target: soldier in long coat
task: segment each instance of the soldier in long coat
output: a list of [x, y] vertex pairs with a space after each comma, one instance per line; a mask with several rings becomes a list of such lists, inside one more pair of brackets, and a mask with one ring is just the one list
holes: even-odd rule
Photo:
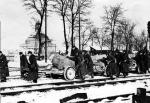
[[78, 49], [78, 48], [74, 46], [71, 51], [71, 53], [72, 51], [71, 56], [73, 56], [73, 60], [75, 61], [76, 71], [78, 77], [82, 80], [86, 79], [85, 78], [85, 75], [89, 73], [88, 72], [86, 64], [84, 60], [84, 58], [81, 51], [79, 50]]
[[116, 58], [115, 58], [113, 53], [112, 52], [107, 56], [109, 57], [107, 57], [110, 62], [108, 64], [106, 71], [107, 76], [110, 76], [112, 79], [114, 74], [115, 75], [118, 77], [119, 75], [119, 68], [116, 61]]
[[128, 75], [129, 69], [128, 61], [129, 57], [128, 59], [128, 55], [125, 51], [124, 53], [118, 51], [116, 54], [116, 57], [115, 55], [117, 62], [117, 64], [119, 68], [119, 74], [118, 75], [121, 73], [123, 73], [123, 76], [126, 77]]
[[6, 82], [6, 76], [8, 75], [7, 71], [8, 73], [7, 68], [8, 70], [7, 66], [8, 68], [6, 56], [1, 52], [3, 51], [0, 51], [0, 78], [1, 82]]
[[84, 80], [86, 75], [88, 74], [88, 71], [87, 66], [85, 62], [84, 58], [81, 51], [78, 51], [78, 53], [76, 53], [75, 60], [75, 64], [77, 69], [77, 73], [81, 80]]
[[93, 62], [92, 59], [90, 55], [87, 51], [84, 50], [83, 53], [85, 54], [83, 56], [86, 64], [87, 66], [87, 70], [88, 68], [89, 73], [93, 79], [94, 75], [93, 66]]
[[19, 52], [20, 58], [20, 67], [21, 77], [24, 77], [24, 74], [27, 72], [28, 68], [28, 61], [25, 55], [21, 52]]
[[37, 83], [38, 75], [38, 66], [36, 58], [34, 54], [33, 55], [31, 51], [28, 52], [29, 56], [29, 64], [30, 74], [29, 78], [32, 80], [33, 80], [34, 83]]

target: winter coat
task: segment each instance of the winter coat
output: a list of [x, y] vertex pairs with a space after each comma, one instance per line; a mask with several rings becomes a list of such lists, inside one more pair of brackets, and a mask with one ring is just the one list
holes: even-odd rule
[[28, 68], [28, 61], [25, 55], [21, 55], [23, 56], [20, 56], [20, 67], [26, 68], [27, 66]]
[[25, 76], [23, 75], [27, 72], [29, 72], [29, 67], [28, 69], [29, 65], [28, 61], [25, 55], [21, 55], [20, 58], [20, 66], [21, 76]]
[[30, 68], [28, 79], [33, 80], [37, 79], [38, 77], [38, 66], [37, 61], [35, 57], [36, 56], [32, 54], [29, 58], [29, 70]]
[[86, 66], [82, 53], [79, 51], [77, 56], [75, 56], [75, 62], [78, 76], [83, 79], [86, 74], [88, 74], [87, 66]]
[[88, 71], [91, 73], [93, 73], [93, 62], [91, 57], [87, 52], [84, 56], [84, 59], [87, 66]]
[[9, 75], [8, 68], [8, 63], [5, 55], [2, 54], [0, 57], [0, 78], [1, 78], [5, 77]]

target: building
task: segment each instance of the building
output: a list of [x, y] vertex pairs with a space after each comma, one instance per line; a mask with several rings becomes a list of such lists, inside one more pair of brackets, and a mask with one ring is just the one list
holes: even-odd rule
[[[26, 51], [31, 51], [35, 54], [38, 54], [39, 42], [39, 36], [37, 35], [31, 35], [25, 40], [25, 44], [24, 42], [20, 47], [24, 50], [22, 51], [28, 52]], [[53, 44], [51, 39], [49, 39], [48, 35], [47, 38], [47, 56], [49, 57], [50, 56], [52, 52], [56, 52], [56, 44]], [[43, 34], [41, 34], [41, 39], [42, 51], [41, 56], [44, 56], [45, 54], [45, 35]]]

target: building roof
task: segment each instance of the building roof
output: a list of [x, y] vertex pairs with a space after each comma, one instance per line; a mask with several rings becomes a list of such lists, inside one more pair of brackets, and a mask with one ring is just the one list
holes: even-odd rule
[[[39, 38], [39, 35], [37, 34], [32, 36], [37, 39]], [[41, 38], [45, 38], [45, 34], [41, 33]], [[48, 36], [46, 36], [48, 41], [49, 40], [50, 40]]]

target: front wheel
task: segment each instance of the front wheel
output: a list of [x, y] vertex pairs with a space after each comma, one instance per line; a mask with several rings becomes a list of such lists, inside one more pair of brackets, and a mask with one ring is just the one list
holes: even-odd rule
[[65, 68], [64, 72], [64, 76], [65, 80], [73, 80], [75, 78], [76, 74], [75, 69], [71, 67], [67, 67], [69, 68]]

